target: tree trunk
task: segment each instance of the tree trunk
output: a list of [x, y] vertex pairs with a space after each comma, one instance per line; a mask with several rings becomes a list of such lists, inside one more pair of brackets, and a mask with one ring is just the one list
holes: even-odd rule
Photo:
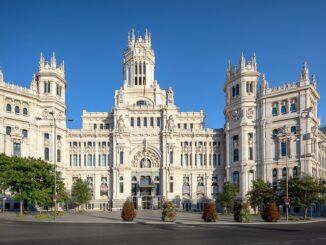
[[2, 199], [2, 211], [4, 214], [5, 210], [5, 190], [3, 190]]
[[308, 207], [305, 207], [304, 210], [304, 220], [308, 219], [307, 218]]
[[20, 200], [20, 216], [23, 216], [23, 200]]

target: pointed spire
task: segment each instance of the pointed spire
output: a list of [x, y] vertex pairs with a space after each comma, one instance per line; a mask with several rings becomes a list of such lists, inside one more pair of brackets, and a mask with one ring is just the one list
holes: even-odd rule
[[229, 58], [228, 62], [227, 71], [230, 72], [231, 70], [231, 62]]
[[41, 51], [40, 55], [39, 66], [44, 66], [44, 62], [45, 64], [43, 54]]
[[253, 69], [256, 71], [257, 71], [256, 55], [255, 51], [253, 54], [252, 61], [251, 61]]
[[1, 66], [0, 67], [0, 82], [3, 82], [4, 81], [3, 76], [3, 74]]
[[245, 60], [243, 52], [241, 52], [240, 61], [239, 60], [240, 65], [240, 69], [243, 69], [245, 66]]
[[262, 74], [261, 90], [262, 91], [260, 92], [264, 94], [268, 88], [268, 83], [265, 77], [265, 74]]
[[309, 71], [307, 66], [307, 62], [305, 61], [302, 68], [301, 75], [301, 81], [309, 81]]
[[55, 54], [55, 52], [52, 53], [51, 62], [51, 66], [52, 68], [56, 68], [56, 63], [57, 65]]

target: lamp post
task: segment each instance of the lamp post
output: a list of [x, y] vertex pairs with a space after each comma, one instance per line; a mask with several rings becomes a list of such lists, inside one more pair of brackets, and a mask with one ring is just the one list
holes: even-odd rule
[[[36, 120], [53, 120], [53, 127], [54, 125], [53, 134], [53, 139], [54, 147], [53, 145], [54, 151], [53, 157], [54, 171], [54, 192], [52, 197], [53, 199], [55, 211], [54, 214], [54, 220], [56, 219], [57, 207], [57, 197], [58, 199], [57, 190], [57, 148], [57, 144], [56, 125], [56, 121], [59, 120], [66, 120], [64, 119], [56, 119], [55, 116], [54, 111], [50, 111], [49, 113], [52, 117], [52, 119], [43, 119], [39, 117], [36, 118]], [[72, 119], [68, 119], [69, 122], [73, 121]]]
[[292, 138], [291, 132], [290, 134], [285, 126], [284, 127], [279, 129], [279, 133], [278, 134], [279, 138], [285, 140], [286, 148], [285, 148], [286, 166], [286, 198], [285, 202], [286, 206], [286, 221], [288, 221], [289, 214], [288, 213], [289, 201], [288, 184], [289, 179], [288, 164], [288, 143], [290, 138]]

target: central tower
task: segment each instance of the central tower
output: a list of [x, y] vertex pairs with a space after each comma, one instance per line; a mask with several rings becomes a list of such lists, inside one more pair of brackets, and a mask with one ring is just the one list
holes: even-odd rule
[[131, 87], [152, 87], [154, 83], [154, 75], [155, 57], [153, 49], [151, 47], [151, 35], [146, 29], [144, 38], [138, 34], [137, 40], [135, 37], [134, 30], [130, 33], [132, 34], [128, 33], [128, 48], [125, 50], [124, 55], [123, 67], [124, 75], [124, 82]]

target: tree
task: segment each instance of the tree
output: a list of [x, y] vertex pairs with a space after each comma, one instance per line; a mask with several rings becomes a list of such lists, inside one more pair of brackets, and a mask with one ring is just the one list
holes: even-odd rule
[[[8, 188], [11, 192], [13, 198], [20, 201], [20, 213], [22, 216], [23, 207], [23, 203], [31, 203], [40, 207], [49, 205], [52, 203], [51, 196], [54, 191], [54, 166], [46, 162], [39, 159], [29, 158], [11, 157], [0, 154], [0, 168], [1, 172], [0, 177], [0, 182], [1, 188]], [[64, 186], [57, 173], [57, 192], [64, 192]]]
[[[288, 190], [290, 202], [291, 205], [304, 208], [304, 219], [307, 219], [307, 212], [310, 207], [316, 202], [321, 201], [321, 197], [323, 186], [323, 182], [314, 178], [310, 176], [304, 176], [300, 178], [298, 177], [293, 177], [289, 178], [288, 183]], [[285, 198], [286, 188], [286, 180], [282, 179], [280, 182], [280, 194], [282, 198]]]
[[223, 206], [224, 207], [226, 208], [226, 212], [229, 212], [234, 203], [236, 195], [236, 187], [232, 182], [228, 181], [225, 181], [223, 185], [223, 190], [220, 196], [220, 199]]
[[264, 207], [262, 214], [262, 217], [264, 221], [269, 222], [277, 222], [279, 220], [280, 216], [278, 207], [275, 202], [271, 202], [273, 203], [267, 203]]
[[252, 190], [248, 192], [247, 196], [249, 196], [249, 202], [252, 208], [256, 209], [258, 207], [260, 213], [266, 205], [271, 202], [275, 202], [277, 198], [277, 196], [269, 182], [265, 182], [261, 179], [256, 179], [258, 180], [253, 181], [253, 186]]
[[133, 202], [129, 201], [131, 200], [126, 200], [123, 206], [122, 213], [121, 211], [121, 216], [124, 221], [133, 221], [136, 216], [136, 211], [135, 211]]
[[78, 206], [78, 210], [79, 208], [79, 206], [87, 203], [91, 200], [92, 196], [91, 192], [89, 189], [87, 180], [84, 180], [84, 182], [81, 178], [77, 178], [72, 187], [72, 197], [74, 201]]
[[202, 218], [205, 222], [216, 222], [218, 219], [218, 215], [216, 211], [216, 209], [215, 202], [211, 201], [207, 203], [206, 203], [203, 211]]
[[175, 220], [176, 213], [175, 208], [173, 202], [169, 201], [168, 201], [163, 204], [162, 217], [161, 216], [162, 220], [163, 221], [167, 222], [167, 221], [171, 222]]

